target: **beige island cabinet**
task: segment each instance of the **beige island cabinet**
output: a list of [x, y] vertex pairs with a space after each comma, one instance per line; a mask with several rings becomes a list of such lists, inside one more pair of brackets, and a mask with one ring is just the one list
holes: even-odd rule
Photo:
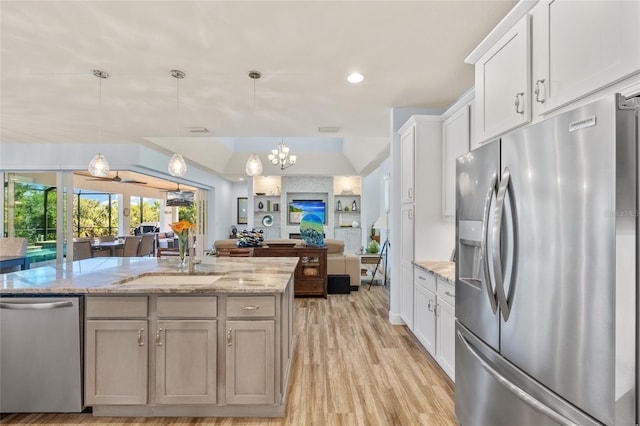
[[283, 417], [294, 350], [293, 319], [293, 274], [298, 258], [259, 259], [205, 258], [190, 275], [178, 270], [174, 259], [116, 260], [106, 258], [69, 263], [59, 267], [55, 283], [23, 273], [9, 274], [4, 280], [0, 295], [77, 294], [84, 298], [83, 335], [84, 405], [92, 407], [95, 416], [168, 416]]

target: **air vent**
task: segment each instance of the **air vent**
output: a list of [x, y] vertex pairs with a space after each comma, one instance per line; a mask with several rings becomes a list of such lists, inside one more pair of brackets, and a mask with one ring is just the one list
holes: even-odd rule
[[185, 128], [188, 132], [198, 134], [204, 134], [209, 133], [209, 130], [207, 128], [203, 127], [187, 127], [189, 128]]
[[321, 133], [335, 133], [339, 132], [340, 128], [341, 127], [319, 127], [318, 130]]

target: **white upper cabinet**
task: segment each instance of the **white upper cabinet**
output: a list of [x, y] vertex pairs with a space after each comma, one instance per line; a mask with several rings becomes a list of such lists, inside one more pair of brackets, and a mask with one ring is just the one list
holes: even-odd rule
[[414, 175], [415, 140], [416, 131], [415, 124], [405, 129], [401, 136], [401, 203], [413, 203], [415, 198], [414, 184], [415, 180]]
[[534, 92], [532, 96], [536, 113], [543, 114], [640, 71], [640, 1], [588, 1], [546, 0], [541, 2], [531, 11], [533, 30], [533, 64], [532, 87]]
[[443, 216], [455, 216], [455, 195], [456, 173], [456, 159], [469, 151], [470, 127], [470, 105], [465, 105], [443, 122], [443, 181], [442, 212]]
[[477, 137], [482, 141], [526, 123], [531, 120], [530, 96], [530, 39], [529, 16], [525, 15], [484, 54], [479, 59], [475, 65], [475, 80]]

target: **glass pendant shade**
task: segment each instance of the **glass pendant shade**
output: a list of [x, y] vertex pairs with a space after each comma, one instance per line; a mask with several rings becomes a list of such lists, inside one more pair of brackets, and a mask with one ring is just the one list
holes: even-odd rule
[[89, 164], [88, 169], [89, 173], [93, 176], [98, 177], [107, 177], [109, 172], [110, 172], [110, 168], [108, 163], [106, 159], [101, 153], [97, 153], [92, 159]]
[[176, 153], [171, 158], [168, 165], [168, 170], [171, 175], [179, 177], [184, 176], [187, 170], [187, 166], [182, 156]]
[[245, 171], [247, 175], [252, 176], [256, 176], [261, 175], [263, 169], [261, 161], [257, 154], [252, 153], [249, 158], [247, 162]]

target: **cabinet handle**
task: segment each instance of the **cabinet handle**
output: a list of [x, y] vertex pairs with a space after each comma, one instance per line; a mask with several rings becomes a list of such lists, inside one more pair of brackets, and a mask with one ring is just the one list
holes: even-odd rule
[[142, 329], [139, 329], [137, 337], [138, 346], [144, 346], [144, 342], [143, 340], [142, 333], [144, 332], [144, 328], [140, 328]]
[[428, 310], [429, 312], [433, 312], [433, 310], [431, 306], [432, 301], [433, 301], [431, 298], [428, 302]]
[[232, 346], [232, 329], [228, 329], [227, 334], [227, 346]]
[[161, 333], [163, 329], [161, 328], [160, 327], [157, 331], [156, 336], [156, 342], [157, 346], [161, 346], [163, 345], [161, 339]]
[[453, 294], [447, 291], [445, 291], [445, 293], [446, 295], [455, 299], [455, 294]]
[[[524, 92], [518, 92], [515, 97], [515, 105], [516, 113], [520, 114], [524, 114]], [[523, 108], [521, 109], [520, 110], [521, 98], [522, 100]]]
[[413, 194], [412, 196], [413, 188], [408, 188], [408, 197], [409, 199], [413, 199]]
[[408, 219], [412, 219], [412, 210], [409, 210], [407, 211], [408, 215]]
[[540, 79], [536, 81], [536, 83], [534, 92], [535, 94], [535, 100], [540, 103], [544, 103], [546, 99], [544, 97], [540, 97], [541, 90], [541, 86], [544, 88], [545, 79]]
[[260, 305], [242, 305], [242, 310], [256, 310], [260, 309]]
[[425, 281], [426, 281], [426, 277], [419, 275], [418, 274], [418, 279]]

